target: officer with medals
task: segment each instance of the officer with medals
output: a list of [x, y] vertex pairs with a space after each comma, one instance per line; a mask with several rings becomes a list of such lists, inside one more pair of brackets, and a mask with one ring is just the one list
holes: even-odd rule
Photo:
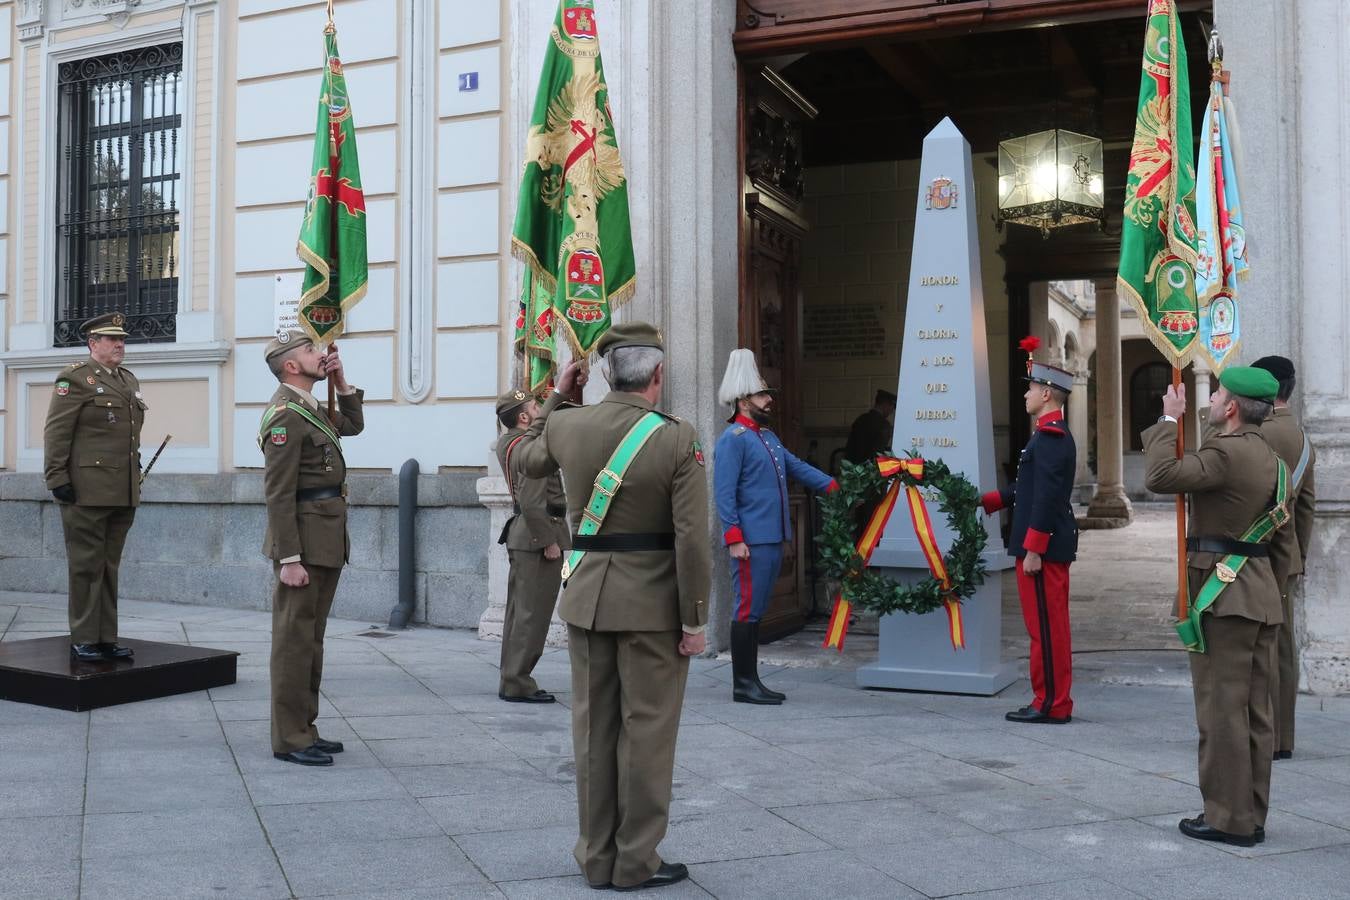
[[[321, 738], [316, 727], [326, 622], [350, 547], [347, 530], [346, 469], [340, 438], [360, 434], [363, 429], [362, 392], [348, 384], [336, 348], [324, 354], [303, 331], [282, 331], [265, 348], [265, 360], [280, 384], [261, 420], [258, 440], [265, 459], [264, 487], [268, 517], [262, 553], [273, 561], [277, 579], [272, 601], [271, 696], [271, 742], [275, 758], [302, 765], [329, 766], [343, 744]], [[335, 422], [330, 421], [311, 392], [315, 383], [331, 377], [338, 397]]]
[[1304, 571], [1310, 544], [1315, 511], [1314, 473], [1316, 454], [1308, 436], [1289, 407], [1289, 400], [1296, 385], [1296, 374], [1293, 362], [1283, 356], [1266, 356], [1253, 362], [1253, 367], [1269, 371], [1279, 384], [1272, 414], [1262, 425], [1262, 434], [1290, 470], [1289, 497], [1286, 505], [1291, 517], [1290, 522], [1275, 533], [1270, 550], [1271, 563], [1281, 595], [1283, 620], [1277, 638], [1277, 662], [1272, 674], [1273, 719], [1276, 735], [1275, 759], [1288, 759], [1293, 757], [1296, 706], [1299, 676], [1298, 649], [1294, 639], [1294, 613], [1292, 602], [1295, 581]]
[[685, 865], [664, 862], [656, 849], [667, 830], [676, 741], [690, 657], [704, 651], [710, 577], [707, 485], [697, 433], [690, 424], [654, 409], [665, 382], [663, 342], [659, 331], [649, 323], [631, 322], [612, 326], [597, 343], [612, 390], [599, 404], [580, 408], [561, 404], [586, 378], [575, 363], [568, 367], [515, 450], [523, 476], [542, 479], [561, 469], [568, 488], [569, 515], [576, 533], [562, 573], [566, 584], [558, 611], [568, 626], [573, 698], [573, 731], [580, 833], [573, 852], [590, 886], [625, 891], [673, 884], [688, 877]]
[[44, 431], [44, 482], [60, 506], [68, 563], [68, 608], [72, 660], [83, 662], [132, 659], [133, 650], [118, 645], [118, 575], [122, 552], [140, 500], [140, 437], [146, 408], [137, 378], [121, 365], [125, 356], [125, 316], [121, 313], [111, 313], [91, 319], [82, 325], [91, 358], [64, 368], [56, 377]]
[[498, 541], [507, 545], [510, 564], [501, 651], [499, 697], [507, 702], [552, 703], [556, 697], [541, 689], [530, 675], [542, 654], [560, 586], [564, 551], [571, 549], [571, 535], [566, 523], [567, 501], [560, 476], [556, 472], [545, 478], [527, 478], [520, 472], [520, 459], [514, 452], [539, 412], [539, 405], [532, 395], [517, 389], [504, 392], [497, 401], [496, 412], [504, 431], [497, 440], [495, 451], [514, 503], [513, 513]]
[[1007, 720], [1020, 723], [1065, 724], [1072, 720], [1072, 654], [1069, 610], [1070, 566], [1076, 556], [1078, 532], [1071, 501], [1077, 452], [1062, 409], [1073, 386], [1073, 374], [1062, 369], [1033, 361], [1029, 353], [1025, 410], [1035, 420], [1035, 431], [1020, 456], [1015, 485], [982, 495], [983, 510], [990, 515], [1012, 505], [1013, 515], [1008, 551], [1017, 559], [1016, 574], [1019, 598], [1030, 641], [1029, 669], [1033, 693], [1032, 703], [1004, 715]]
[[1191, 511], [1186, 542], [1191, 616], [1177, 625], [1188, 648], [1199, 737], [1199, 785], [1205, 803], [1202, 815], [1180, 820], [1179, 829], [1189, 837], [1247, 847], [1264, 840], [1274, 742], [1270, 690], [1275, 647], [1283, 612], [1267, 543], [1272, 533], [1287, 520], [1288, 471], [1262, 434], [1262, 424], [1270, 413], [1280, 385], [1267, 370], [1248, 367], [1228, 367], [1220, 377], [1220, 388], [1212, 395], [1208, 422], [1220, 432], [1200, 448], [1175, 457], [1176, 429], [1186, 410], [1185, 392], [1170, 386], [1163, 398], [1163, 418], [1142, 433], [1146, 464], [1146, 488], [1157, 493], [1186, 493]]
[[763, 705], [780, 705], [787, 696], [769, 689], [760, 681], [757, 668], [759, 626], [781, 568], [785, 544], [793, 540], [787, 483], [789, 479], [820, 493], [837, 489], [837, 483], [828, 475], [794, 456], [768, 426], [772, 423], [773, 391], [760, 375], [752, 350], [732, 350], [719, 392], [719, 401], [733, 406], [730, 424], [718, 439], [714, 452], [714, 491], [718, 513], [724, 529], [722, 537], [731, 558], [732, 606], [731, 641], [734, 701]]

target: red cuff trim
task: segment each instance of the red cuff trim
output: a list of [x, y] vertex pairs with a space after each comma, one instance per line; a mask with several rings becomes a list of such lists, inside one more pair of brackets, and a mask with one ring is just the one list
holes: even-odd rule
[[1044, 554], [1048, 548], [1050, 538], [1050, 534], [1036, 530], [1028, 527], [1023, 545], [1025, 550], [1039, 554]]
[[826, 489], [826, 493], [832, 493], [839, 490], [839, 486], [840, 487], [836, 479], [832, 479]]
[[991, 491], [982, 495], [981, 502], [983, 509], [986, 514], [992, 514], [1003, 509], [1003, 500], [1000, 491]]
[[724, 532], [724, 540], [726, 547], [738, 543], [744, 543], [745, 541], [742, 531], [738, 525], [734, 525]]

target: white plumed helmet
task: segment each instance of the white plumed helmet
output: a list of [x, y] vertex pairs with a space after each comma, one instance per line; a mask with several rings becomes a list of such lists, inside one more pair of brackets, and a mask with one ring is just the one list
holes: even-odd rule
[[735, 404], [737, 400], [754, 394], [772, 390], [760, 375], [753, 351], [742, 348], [731, 351], [725, 374], [718, 393], [719, 402], [727, 404]]

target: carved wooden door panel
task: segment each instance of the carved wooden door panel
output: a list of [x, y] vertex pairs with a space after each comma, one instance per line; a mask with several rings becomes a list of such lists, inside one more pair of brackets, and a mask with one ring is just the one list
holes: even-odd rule
[[[777, 387], [775, 429], [789, 450], [800, 455], [803, 430], [800, 375], [801, 351], [801, 301], [799, 279], [802, 239], [808, 227], [802, 208], [803, 176], [801, 123], [815, 114], [815, 109], [771, 70], [747, 67], [743, 92], [743, 204], [740, 318], [740, 345], [754, 350], [761, 374], [771, 386]], [[771, 640], [799, 630], [812, 610], [813, 599], [808, 592], [806, 573], [813, 550], [806, 495], [799, 489], [790, 492], [789, 505], [795, 533], [761, 625], [761, 640]]]

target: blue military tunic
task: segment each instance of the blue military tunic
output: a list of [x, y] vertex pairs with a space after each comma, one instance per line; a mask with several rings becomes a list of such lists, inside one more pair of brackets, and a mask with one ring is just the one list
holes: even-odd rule
[[789, 479], [816, 491], [828, 491], [834, 484], [832, 477], [790, 454], [776, 434], [739, 415], [719, 438], [714, 450], [714, 490], [717, 509], [725, 530], [724, 542], [727, 546], [742, 542], [750, 545], [750, 560], [732, 560], [733, 616], [740, 621], [758, 621], [763, 613], [781, 564], [783, 543], [793, 538], [788, 492]]

